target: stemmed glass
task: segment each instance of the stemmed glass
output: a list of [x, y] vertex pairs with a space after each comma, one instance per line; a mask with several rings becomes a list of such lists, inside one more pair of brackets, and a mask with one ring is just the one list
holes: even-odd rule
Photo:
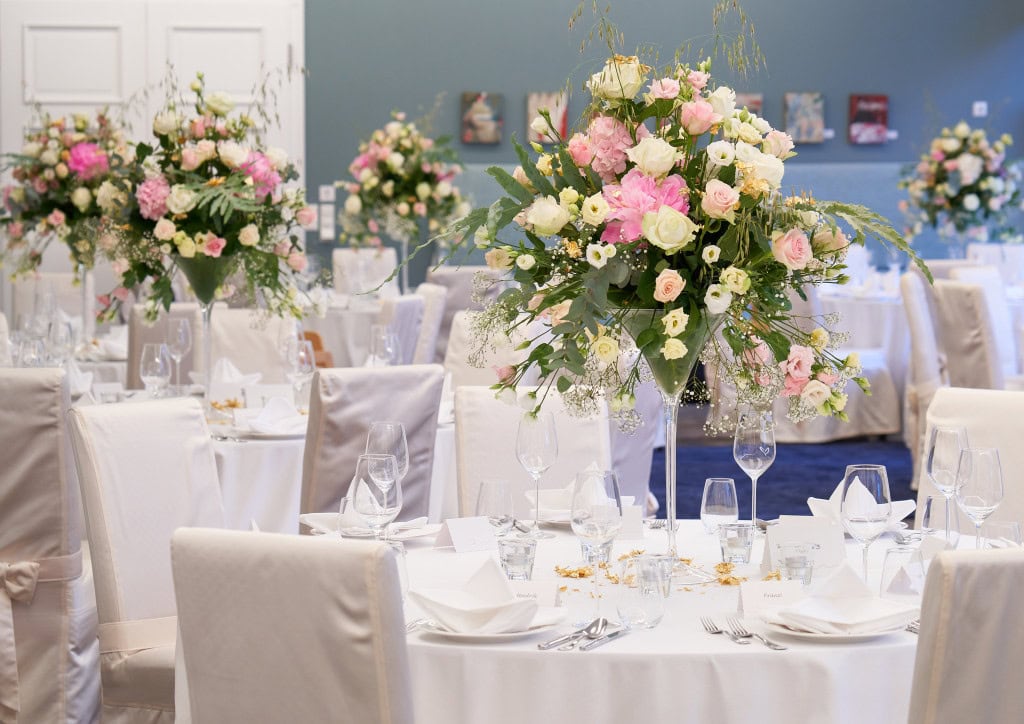
[[927, 475], [936, 489], [946, 498], [945, 515], [945, 540], [951, 544], [951, 523], [952, 501], [955, 489], [961, 451], [969, 446], [966, 429], [962, 427], [950, 427], [936, 426], [932, 430], [929, 440], [929, 446], [926, 462]]
[[848, 533], [862, 545], [863, 580], [868, 581], [868, 551], [871, 544], [887, 530], [891, 513], [891, 499], [886, 468], [881, 465], [851, 465], [847, 467], [842, 485], [841, 516]]
[[176, 390], [181, 391], [180, 376], [180, 361], [192, 350], [192, 336], [190, 324], [188, 318], [173, 318], [169, 320], [167, 339], [167, 348], [174, 363], [175, 371], [174, 377]]
[[539, 539], [554, 538], [553, 534], [539, 530], [540, 480], [543, 474], [553, 465], [558, 455], [558, 444], [554, 419], [550, 412], [541, 412], [534, 415], [526, 414], [519, 423], [516, 445], [517, 458], [524, 469], [533, 479], [535, 489], [534, 520], [530, 536]]
[[390, 421], [377, 421], [371, 423], [368, 431], [366, 444], [364, 452], [368, 454], [389, 454], [395, 457], [398, 480], [403, 481], [409, 469], [409, 457], [406, 433], [402, 423]]
[[300, 406], [303, 386], [311, 380], [316, 368], [314, 350], [311, 342], [296, 337], [289, 342], [287, 357], [286, 376], [293, 387], [296, 407]]
[[169, 382], [171, 374], [171, 362], [170, 355], [165, 344], [147, 343], [143, 347], [140, 363], [140, 375], [146, 389], [152, 397], [160, 397]]
[[515, 523], [514, 512], [514, 505], [510, 485], [504, 480], [484, 480], [480, 484], [475, 511], [475, 516], [486, 517], [495, 530], [495, 535], [499, 537], [507, 534]]
[[976, 528], [976, 548], [981, 548], [980, 533], [982, 524], [996, 509], [1002, 501], [1004, 493], [1001, 467], [998, 450], [993, 448], [967, 448], [961, 451], [959, 467], [956, 476], [955, 494], [958, 506], [974, 523]]
[[943, 536], [943, 540], [952, 548], [956, 548], [960, 537], [959, 522], [951, 509], [954, 505], [953, 501], [941, 495], [927, 496], [922, 507], [920, 528], [922, 536]]
[[757, 502], [757, 481], [773, 463], [776, 456], [775, 429], [772, 411], [749, 408], [740, 413], [735, 433], [733, 451], [734, 458], [739, 467], [750, 477], [752, 485], [751, 502], [751, 520], [756, 530], [759, 526], [756, 514]]
[[401, 353], [400, 346], [397, 336], [385, 325], [371, 325], [370, 366], [376, 367], [397, 365], [401, 363]]
[[365, 521], [376, 539], [380, 541], [384, 540], [387, 526], [397, 518], [402, 506], [402, 486], [398, 477], [396, 461], [393, 455], [365, 454], [359, 456], [356, 471], [351, 484], [353, 508]]
[[62, 366], [69, 360], [74, 351], [74, 332], [70, 323], [57, 321], [51, 321], [48, 326], [46, 338], [46, 346], [47, 356], [51, 364]]

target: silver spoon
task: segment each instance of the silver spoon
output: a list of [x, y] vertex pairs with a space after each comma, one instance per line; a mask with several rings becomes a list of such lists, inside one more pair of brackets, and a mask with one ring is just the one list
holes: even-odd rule
[[607, 628], [609, 623], [607, 619], [603, 617], [599, 617], [589, 624], [584, 630], [582, 635], [577, 637], [566, 644], [558, 648], [559, 651], [567, 651], [575, 649], [580, 643], [601, 638]]

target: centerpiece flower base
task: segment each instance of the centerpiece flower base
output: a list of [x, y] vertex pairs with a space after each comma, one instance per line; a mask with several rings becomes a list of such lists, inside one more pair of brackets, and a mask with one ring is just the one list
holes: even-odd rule
[[202, 312], [203, 338], [203, 352], [204, 398], [209, 411], [211, 401], [210, 390], [210, 382], [212, 374], [212, 362], [211, 357], [212, 341], [211, 317], [217, 290], [231, 273], [235, 266], [233, 257], [212, 257], [204, 255], [198, 255], [189, 258], [177, 256], [176, 264], [188, 281], [199, 303]]

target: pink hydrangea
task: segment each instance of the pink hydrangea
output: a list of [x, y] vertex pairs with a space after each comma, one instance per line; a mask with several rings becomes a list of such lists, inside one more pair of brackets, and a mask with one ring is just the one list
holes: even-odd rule
[[155, 221], [164, 216], [167, 212], [166, 200], [170, 192], [170, 187], [168, 182], [162, 175], [146, 180], [138, 187], [135, 194], [139, 205], [140, 214], [143, 218]]
[[77, 144], [70, 149], [68, 164], [70, 170], [83, 180], [89, 180], [107, 172], [109, 168], [109, 161], [106, 154], [101, 150], [97, 144], [84, 142]]
[[601, 191], [611, 210], [605, 218], [609, 221], [600, 239], [606, 242], [634, 242], [642, 236], [642, 221], [645, 213], [656, 212], [663, 206], [668, 206], [684, 214], [689, 211], [686, 181], [676, 174], [667, 176], [660, 184], [634, 167], [623, 178], [621, 184], [608, 184]]
[[619, 174], [625, 172], [627, 163], [626, 151], [634, 145], [629, 129], [619, 120], [610, 116], [597, 116], [590, 124], [587, 132], [593, 156], [591, 166], [606, 184], [614, 182]]
[[282, 181], [281, 177], [264, 154], [257, 152], [250, 152], [247, 162], [241, 166], [241, 170], [254, 180], [255, 192], [257, 199], [262, 199], [269, 195], [273, 195]]
[[574, 162], [579, 167], [584, 168], [590, 165], [594, 157], [594, 152], [591, 146], [589, 137], [587, 135], [577, 132], [568, 140], [568, 151]]

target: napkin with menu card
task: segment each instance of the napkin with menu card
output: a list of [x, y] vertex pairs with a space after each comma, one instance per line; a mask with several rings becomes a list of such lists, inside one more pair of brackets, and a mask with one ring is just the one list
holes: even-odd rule
[[843, 565], [830, 576], [812, 585], [807, 596], [795, 604], [772, 611], [766, 611], [763, 615], [766, 621], [800, 631], [832, 635], [847, 635], [868, 634], [901, 628], [918, 616], [919, 607], [881, 598], [872, 591], [849, 565]]
[[300, 414], [292, 402], [280, 397], [271, 397], [263, 408], [254, 414], [249, 409], [235, 410], [235, 426], [241, 430], [249, 430], [256, 433], [282, 435], [299, 435], [305, 433], [308, 421], [308, 416]]
[[487, 635], [523, 631], [533, 626], [539, 608], [536, 600], [517, 598], [507, 578], [493, 559], [489, 557], [462, 588], [433, 588], [408, 591], [409, 595], [427, 615], [452, 632]]
[[[807, 503], [812, 515], [831, 519], [841, 523], [842, 519], [841, 513], [842, 497], [842, 484], [841, 482], [827, 500], [813, 497], [807, 498]], [[904, 518], [913, 513], [916, 507], [916, 500], [901, 500], [899, 501], [892, 501], [889, 525], [889, 530], [900, 530], [900, 521]]]

